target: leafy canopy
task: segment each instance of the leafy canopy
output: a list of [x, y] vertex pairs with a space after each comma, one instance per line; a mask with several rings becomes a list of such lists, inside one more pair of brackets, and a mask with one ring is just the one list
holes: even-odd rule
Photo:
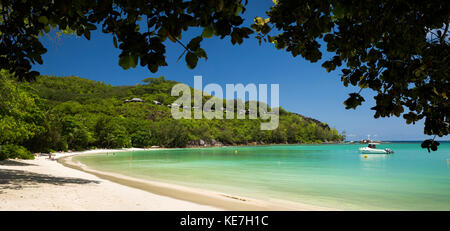
[[[189, 1], [177, 0], [168, 1], [120, 0], [91, 1], [87, 0], [62, 0], [58, 1], [46, 0], [25, 0], [21, 1], [7, 0], [1, 0], [0, 5], [0, 69], [5, 69], [19, 78], [30, 80], [35, 78], [40, 73], [31, 70], [33, 64], [37, 63], [42, 64], [42, 56], [47, 51], [38, 39], [40, 35], [50, 32], [52, 28], [64, 33], [69, 33], [86, 37], [89, 41], [91, 32], [100, 25], [103, 33], [113, 34], [113, 45], [122, 51], [119, 57], [119, 65], [125, 69], [134, 68], [139, 64], [145, 66], [153, 73], [157, 71], [160, 66], [167, 66], [165, 57], [166, 47], [165, 43], [167, 39], [184, 47], [185, 51], [180, 57], [184, 56], [189, 68], [195, 68], [199, 58], [207, 58], [206, 52], [200, 46], [203, 39], [218, 36], [222, 39], [230, 34], [232, 43], [242, 43], [243, 39], [254, 31], [245, 27], [238, 27], [244, 22], [240, 14], [244, 12], [246, 3], [241, 0], [193, 0]], [[183, 31], [199, 27], [204, 29], [186, 45], [181, 42]]]
[[[333, 57], [323, 62], [322, 66], [329, 72], [343, 65], [341, 80], [345, 86], [351, 85], [360, 87], [359, 92], [352, 93], [344, 103], [347, 109], [356, 108], [366, 100], [361, 95], [361, 90], [368, 88], [376, 92], [376, 105], [371, 109], [375, 111], [374, 117], [402, 116], [409, 124], [425, 118], [424, 134], [442, 136], [448, 135], [450, 130], [450, 105], [448, 99], [450, 86], [449, 82], [450, 62], [449, 32], [450, 16], [450, 1], [422, 1], [392, 0], [372, 1], [340, 0], [335, 1], [327, 0], [274, 0], [275, 5], [266, 13], [269, 18], [256, 17], [252, 28], [258, 32], [257, 38], [261, 41], [272, 42], [277, 49], [284, 49], [295, 57], [299, 55], [313, 63], [322, 59], [321, 42], [325, 43], [327, 51], [333, 53]], [[434, 150], [439, 143], [433, 140], [423, 142], [422, 147]]]
[[44, 118], [44, 114], [40, 107], [42, 103], [38, 96], [31, 91], [28, 83], [25, 83], [19, 86], [12, 80], [11, 80], [6, 72], [0, 70], [0, 145], [16, 143], [20, 144], [34, 136], [41, 133], [44, 129], [40, 124]]

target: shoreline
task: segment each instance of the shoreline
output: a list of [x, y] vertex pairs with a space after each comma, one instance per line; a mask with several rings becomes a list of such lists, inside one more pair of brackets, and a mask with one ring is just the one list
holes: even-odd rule
[[[326, 145], [347, 144], [351, 144], [347, 142], [337, 141], [329, 141], [331, 142], [314, 143], [316, 142], [308, 143], [275, 143], [259, 144], [261, 143], [254, 144], [250, 143], [246, 144], [242, 144], [220, 145], [188, 145], [185, 147], [168, 147], [146, 148], [136, 148], [134, 147], [130, 148], [108, 149], [91, 149], [80, 151], [70, 151], [66, 152], [62, 151], [49, 153], [52, 154], [61, 155], [65, 156], [72, 155], [96, 153], [116, 152], [139, 151], [160, 150], [183, 149], [207, 148], [215, 148], [238, 147], [244, 147], [267, 146], [275, 146], [294, 145], [292, 146], [299, 145]], [[48, 153], [40, 153], [40, 155], [48, 155]], [[359, 144], [356, 141], [355, 144]]]
[[8, 160], [0, 161], [0, 211], [168, 211], [212, 211], [221, 209], [215, 207], [202, 205], [159, 195], [138, 189], [126, 186], [102, 179], [94, 175], [81, 171], [66, 167], [57, 162], [45, 156], [39, 156], [32, 160]]
[[[210, 148], [231, 147], [247, 147], [262, 146], [283, 145], [328, 145], [337, 144], [345, 144], [348, 142], [340, 141], [326, 141], [328, 142], [324, 142], [298, 143], [261, 143], [255, 142], [244, 144], [233, 144], [223, 145], [225, 144], [217, 145], [213, 145], [209, 144], [203, 145], [188, 145], [185, 147], [175, 147], [178, 148]], [[167, 149], [175, 149], [173, 148], [164, 148]]]
[[[269, 202], [255, 199], [206, 190], [157, 181], [146, 180], [127, 176], [120, 174], [91, 169], [79, 163], [75, 163], [71, 158], [76, 155], [112, 152], [116, 150], [103, 150], [100, 152], [95, 152], [92, 149], [89, 153], [83, 152], [57, 158], [58, 163], [64, 166], [91, 174], [103, 179], [129, 187], [139, 189], [151, 193], [197, 204], [202, 205], [210, 206], [221, 209], [235, 211], [314, 211], [335, 210], [337, 209], [315, 206], [296, 202], [282, 201], [273, 201]], [[147, 149], [150, 150], [161, 150], [161, 148], [156, 149]], [[135, 150], [142, 150], [140, 149], [132, 149]]]

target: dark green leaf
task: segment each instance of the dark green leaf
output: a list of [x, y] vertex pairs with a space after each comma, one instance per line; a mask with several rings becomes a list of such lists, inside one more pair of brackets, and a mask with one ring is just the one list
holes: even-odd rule
[[190, 52], [188, 52], [185, 58], [187, 64], [190, 69], [194, 69], [196, 66], [198, 61], [198, 57], [192, 53]]

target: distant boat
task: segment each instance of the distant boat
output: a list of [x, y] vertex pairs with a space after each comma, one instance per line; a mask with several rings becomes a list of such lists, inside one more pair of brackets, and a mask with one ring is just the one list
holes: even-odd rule
[[369, 142], [368, 147], [365, 147], [359, 148], [359, 151], [364, 154], [389, 154], [394, 153], [394, 151], [388, 148], [384, 149], [377, 149], [376, 146], [380, 143], [370, 143]]

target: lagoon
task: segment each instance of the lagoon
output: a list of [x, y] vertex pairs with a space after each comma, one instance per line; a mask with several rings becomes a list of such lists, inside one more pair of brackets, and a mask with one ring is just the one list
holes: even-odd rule
[[94, 154], [75, 156], [74, 160], [86, 165], [90, 168], [102, 171], [113, 172], [133, 177], [170, 183], [270, 201], [283, 201], [296, 202], [344, 210], [450, 210], [450, 142], [441, 142], [438, 151], [429, 153], [420, 147], [420, 142], [392, 142], [377, 146], [377, 148], [391, 148], [396, 152], [390, 155], [378, 154], [358, 154], [358, 148], [367, 145], [353, 144], [287, 145], [176, 149], [167, 149], [146, 151], [118, 152], [114, 154]]

